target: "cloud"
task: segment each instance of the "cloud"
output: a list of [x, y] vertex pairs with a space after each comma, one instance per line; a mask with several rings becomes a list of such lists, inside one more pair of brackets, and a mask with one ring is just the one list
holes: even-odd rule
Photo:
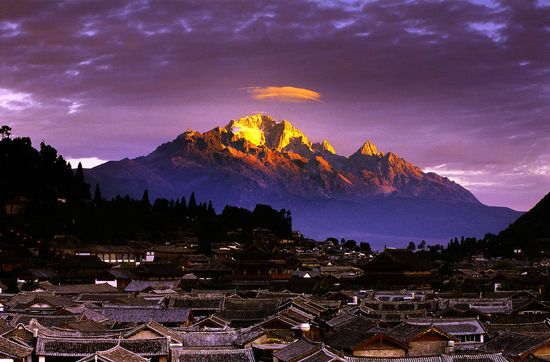
[[[63, 2], [6, 0], [0, 1], [0, 118], [15, 125], [15, 130], [36, 139], [45, 139], [65, 154], [80, 155], [83, 150], [106, 160], [143, 155], [188, 127], [205, 131], [236, 114], [253, 113], [259, 108], [278, 118], [290, 119], [313, 139], [328, 138], [343, 154], [351, 154], [367, 137], [420, 166], [446, 165], [447, 170], [436, 171], [470, 183], [496, 182], [496, 186], [480, 188], [476, 196], [489, 195], [483, 200], [524, 209], [549, 189], [548, 163], [550, 124], [550, 43], [544, 40], [550, 36], [548, 0], [516, 1], [481, 0], [459, 1], [328, 1], [276, 2], [267, 0], [206, 2], [194, 1], [75, 1]], [[507, 184], [530, 184], [525, 193], [511, 192]], [[320, 91], [331, 102], [321, 102], [318, 92], [289, 85], [306, 85]], [[314, 102], [314, 107], [296, 107], [296, 102]], [[243, 90], [243, 85], [263, 85]], [[251, 103], [249, 97], [265, 101]], [[470, 174], [484, 170], [484, 175]]]
[[320, 93], [309, 89], [287, 86], [269, 86], [265, 87], [253, 87], [247, 88], [253, 99], [260, 100], [275, 100], [285, 102], [290, 102], [294, 103], [298, 102], [315, 101], [319, 102], [321, 97]]
[[34, 107], [39, 105], [39, 102], [35, 101], [30, 93], [20, 92], [15, 91], [8, 89], [0, 88], [0, 107], [10, 111], [19, 111], [24, 110], [28, 108]]
[[70, 163], [72, 167], [75, 168], [77, 167], [78, 163], [81, 163], [83, 168], [87, 168], [86, 169], [95, 167], [104, 163], [109, 162], [106, 160], [100, 159], [96, 157], [86, 157], [82, 158], [70, 158], [66, 161]]

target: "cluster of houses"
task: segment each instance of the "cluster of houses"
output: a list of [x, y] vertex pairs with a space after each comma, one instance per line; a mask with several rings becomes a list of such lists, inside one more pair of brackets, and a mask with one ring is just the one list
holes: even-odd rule
[[[318, 362], [341, 361], [399, 362], [534, 361], [550, 360], [550, 305], [543, 301], [544, 278], [540, 268], [514, 261], [506, 275], [504, 262], [475, 257], [459, 263], [451, 277], [443, 277], [435, 272], [438, 266], [427, 263], [410, 250], [387, 249], [376, 255], [370, 255], [329, 242], [325, 243], [283, 241], [277, 245], [257, 242], [246, 244], [231, 243], [215, 246], [211, 256], [198, 254], [195, 241], [177, 245], [154, 245], [132, 242], [121, 245], [91, 245], [84, 248], [58, 247], [50, 250], [51, 261], [37, 268], [13, 257], [1, 265], [5, 284], [15, 284], [8, 287], [0, 282], [0, 361], [42, 362], [51, 361], [135, 362], [146, 361], [231, 361]], [[454, 292], [434, 291], [433, 282], [443, 285], [458, 285]], [[507, 288], [518, 285], [526, 288]]]
[[168, 280], [133, 280], [124, 288], [116, 288], [106, 283], [92, 284], [55, 285], [49, 282], [39, 282], [36, 289], [15, 294], [0, 293], [0, 361], [102, 361], [106, 362], [121, 361], [289, 361], [417, 362], [434, 361], [540, 361], [550, 359], [550, 305], [540, 301], [536, 294], [525, 291], [456, 295], [423, 290], [380, 291], [368, 290], [342, 290], [316, 295], [261, 289], [237, 290], [181, 290], [182, 281]]

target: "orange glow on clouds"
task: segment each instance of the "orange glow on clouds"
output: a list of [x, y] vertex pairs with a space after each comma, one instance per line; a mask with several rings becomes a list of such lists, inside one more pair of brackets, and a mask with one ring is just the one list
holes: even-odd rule
[[260, 100], [274, 100], [286, 102], [293, 102], [320, 101], [321, 95], [320, 93], [312, 90], [289, 86], [268, 86], [266, 87], [251, 87], [247, 88], [253, 99]]

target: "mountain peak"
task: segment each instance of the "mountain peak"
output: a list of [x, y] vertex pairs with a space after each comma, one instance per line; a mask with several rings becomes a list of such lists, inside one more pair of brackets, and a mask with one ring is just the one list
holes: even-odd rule
[[336, 154], [336, 152], [332, 145], [330, 144], [328, 140], [324, 139], [321, 143], [317, 143], [313, 144], [313, 148], [317, 151], [323, 151], [328, 152], [334, 154]]
[[377, 149], [376, 145], [369, 140], [368, 140], [360, 147], [356, 153], [357, 154], [359, 154], [369, 156], [379, 156], [382, 154]]
[[285, 120], [277, 123], [270, 115], [256, 114], [241, 118], [237, 120], [233, 120], [225, 127], [225, 131], [232, 134], [233, 140], [244, 139], [253, 145], [258, 147], [265, 146], [275, 150], [280, 151], [289, 145], [297, 142], [304, 145], [311, 150], [311, 145], [307, 137], [298, 129], [292, 125], [289, 121]]

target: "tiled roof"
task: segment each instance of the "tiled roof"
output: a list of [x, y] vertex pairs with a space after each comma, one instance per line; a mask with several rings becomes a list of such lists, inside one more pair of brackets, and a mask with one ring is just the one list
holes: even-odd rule
[[167, 309], [140, 307], [110, 307], [110, 306], [102, 309], [101, 313], [110, 319], [119, 323], [146, 323], [152, 320], [161, 323], [183, 323], [189, 320], [189, 309], [181, 308], [171, 308]]
[[71, 294], [94, 293], [110, 293], [119, 292], [118, 289], [106, 283], [101, 283], [99, 284], [85, 284], [63, 285], [49, 285], [43, 284], [43, 287], [48, 291], [54, 293], [58, 295]]
[[132, 280], [124, 290], [126, 292], [141, 292], [147, 289], [176, 289], [180, 281], [174, 280]]
[[5, 338], [0, 337], [0, 355], [8, 356], [12, 358], [18, 359], [22, 359], [32, 354], [33, 349], [11, 341]]
[[168, 281], [160, 281], [138, 280], [132, 280], [129, 284], [125, 289], [126, 292], [141, 292], [147, 289], [176, 289], [180, 281], [174, 281], [170, 280]]
[[225, 301], [223, 310], [215, 314], [225, 320], [249, 320], [253, 321], [262, 320], [271, 315], [276, 313], [277, 307], [280, 305], [281, 299], [239, 299], [227, 298]]
[[497, 324], [491, 323], [486, 325], [487, 331], [488, 329], [488, 334], [492, 337], [500, 333], [507, 332], [511, 332], [525, 334], [541, 334], [543, 333], [550, 334], [550, 326], [547, 320], [544, 321], [529, 323]]
[[343, 357], [336, 354], [335, 352], [331, 351], [324, 346], [322, 346], [320, 350], [304, 358], [297, 361], [298, 362], [342, 362], [346, 360]]
[[224, 300], [224, 296], [207, 297], [175, 296], [171, 296], [170, 299], [169, 306], [186, 308], [200, 310], [220, 310], [223, 304]]
[[479, 350], [490, 353], [495, 353], [502, 352], [507, 357], [514, 357], [520, 354], [528, 352], [540, 345], [550, 343], [550, 335], [528, 335], [513, 333], [505, 333], [497, 336], [483, 345], [479, 347]]
[[183, 347], [231, 347], [238, 336], [237, 332], [233, 330], [229, 331], [204, 331], [182, 332]]
[[76, 302], [83, 303], [89, 302], [100, 303], [110, 302], [116, 300], [120, 298], [126, 298], [130, 297], [130, 294], [118, 291], [119, 292], [103, 293], [83, 293], [79, 294], [75, 300]]
[[357, 316], [346, 311], [329, 320], [325, 322], [327, 325], [334, 328], [346, 322], [351, 320]]
[[80, 319], [80, 315], [51, 315], [29, 314], [16, 314], [11, 321], [11, 324], [15, 326], [19, 324], [28, 324], [34, 319], [38, 321], [42, 325], [46, 327], [50, 327], [61, 326], [67, 323], [75, 322]]
[[227, 361], [236, 362], [254, 362], [255, 359], [251, 349], [184, 349], [178, 348], [176, 349], [172, 349], [172, 360], [176, 362], [229, 362]]
[[476, 318], [458, 318], [448, 319], [444, 318], [440, 319], [424, 318], [411, 318], [407, 320], [407, 324], [422, 325], [431, 325], [435, 326], [449, 334], [454, 335], [474, 335], [487, 333], [480, 321]]
[[450, 335], [439, 328], [434, 326], [421, 325], [417, 325], [405, 323], [402, 323], [388, 331], [387, 334], [392, 337], [403, 342], [407, 343], [418, 336], [423, 334], [429, 330], [432, 330], [439, 334], [443, 335], [450, 339], [454, 340], [457, 338]]
[[306, 357], [316, 352], [321, 349], [321, 344], [312, 341], [308, 339], [303, 338], [290, 344], [286, 347], [274, 353], [273, 356], [277, 358], [279, 361], [284, 362], [296, 360]]
[[74, 305], [74, 304], [70, 299], [47, 292], [24, 292], [16, 295], [11, 298], [6, 304], [11, 310], [22, 310], [33, 304], [38, 303], [45, 303], [50, 305], [55, 308], [60, 308], [62, 307]]
[[494, 354], [472, 354], [466, 355], [462, 354], [434, 356], [418, 357], [383, 358], [365, 357], [347, 357], [344, 359], [348, 362], [466, 362], [470, 361], [483, 362], [509, 362], [501, 353], [496, 353]]
[[119, 345], [107, 350], [97, 352], [93, 355], [84, 358], [76, 362], [80, 362], [97, 361], [96, 356], [101, 360], [112, 362], [149, 362], [149, 359], [142, 357], [137, 354], [130, 351], [124, 348]]
[[39, 335], [37, 339], [36, 348], [36, 354], [40, 356], [61, 357], [85, 357], [99, 351], [107, 350], [119, 345], [130, 351], [145, 357], [164, 356], [168, 355], [168, 344], [166, 338], [143, 339], [131, 340], [120, 339], [78, 338], [61, 338], [47, 337]]

